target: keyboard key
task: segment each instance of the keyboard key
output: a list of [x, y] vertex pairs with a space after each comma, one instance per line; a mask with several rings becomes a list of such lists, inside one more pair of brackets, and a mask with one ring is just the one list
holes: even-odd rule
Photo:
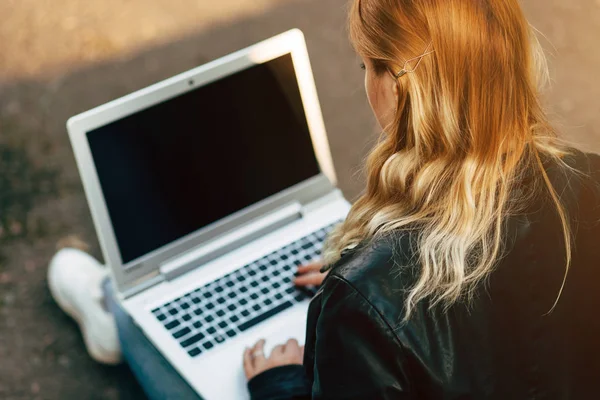
[[226, 301], [223, 297], [219, 297], [218, 299], [217, 297], [217, 302], [220, 304], [222, 304], [226, 302]]
[[194, 335], [191, 337], [182, 342], [181, 341], [181, 346], [185, 348], [205, 338], [205, 335], [201, 333], [196, 333], [198, 334]]
[[160, 321], [164, 321], [166, 318], [167, 317], [163, 314], [159, 314], [155, 317]]
[[195, 315], [200, 315], [204, 312], [203, 311], [201, 308], [197, 308], [199, 309], [196, 309], [193, 311]]
[[259, 268], [261, 271], [265, 271], [267, 268], [267, 266], [263, 264], [259, 266]]
[[275, 282], [272, 284], [273, 288], [277, 289], [278, 288], [282, 285], [279, 284], [281, 283]]
[[180, 322], [178, 320], [174, 320], [165, 325], [166, 330], [167, 329], [170, 330], [180, 325]]
[[244, 305], [245, 305], [249, 302], [245, 299], [243, 298], [239, 300], [239, 304]]
[[255, 276], [257, 273], [256, 271], [252, 270], [251, 270], [247, 273], [251, 276]]
[[294, 299], [298, 302], [299, 302], [307, 298], [308, 296], [303, 293], [300, 293], [296, 295], [295, 294]]
[[261, 277], [261, 279], [264, 283], [265, 282], [269, 281], [270, 277], [269, 279], [269, 276], [268, 276], [264, 275], [266, 276]]
[[254, 281], [253, 281], [249, 284], [253, 287], [257, 287], [259, 285], [258, 282]]
[[260, 315], [255, 317], [248, 321], [239, 325], [239, 330], [243, 332], [244, 331], [267, 319], [276, 314], [292, 306], [293, 302], [287, 301], [275, 307]]
[[271, 260], [270, 263], [270, 264], [274, 266], [278, 264], [279, 263], [275, 260]]
[[211, 323], [214, 319], [215, 318], [211, 315], [207, 315], [205, 318], [206, 322]]
[[307, 250], [313, 246], [314, 245], [310, 242], [306, 243], [301, 246], [302, 249]]
[[189, 309], [190, 307], [191, 306], [187, 303], [182, 303], [181, 306], [181, 308], [185, 310], [185, 309]]
[[242, 275], [243, 276], [238, 276], [237, 279], [239, 282], [242, 282], [246, 280], [246, 277]]
[[265, 294], [269, 293], [269, 289], [267, 288], [262, 288], [261, 291], [264, 295]]
[[228, 330], [226, 333], [228, 337], [234, 337], [236, 334], [237, 333], [233, 330]]
[[225, 312], [223, 310], [219, 310], [216, 312], [217, 316], [221, 317], [225, 315]]
[[278, 276], [280, 275], [280, 271], [276, 270], [274, 271], [273, 272], [273, 276]]
[[227, 323], [224, 321], [220, 321], [222, 322], [219, 322], [218, 326], [223, 329], [227, 327]]
[[290, 294], [296, 291], [295, 287], [289, 287], [285, 290], [285, 294], [286, 293]]
[[195, 321], [193, 324], [194, 328], [199, 329], [202, 325], [200, 321]]
[[283, 254], [279, 257], [283, 260], [287, 260], [289, 258], [287, 254]]
[[267, 305], [267, 306], [272, 304], [272, 300], [268, 299], [266, 299], [265, 301], [264, 299], [264, 304]]
[[248, 289], [247, 287], [242, 287], [238, 290], [240, 290], [240, 292], [245, 293], [249, 290]]
[[197, 297], [193, 297], [192, 300], [193, 303], [196, 304], [200, 303], [201, 301], [201, 299]]
[[205, 306], [208, 310], [212, 310], [215, 306], [214, 303], [209, 302], [209, 304], [208, 302]]
[[202, 352], [200, 348], [195, 348], [189, 351], [188, 350], [188, 354], [192, 357], [194, 357], [198, 355]]
[[285, 277], [283, 280], [284, 283], [289, 283], [291, 282], [291, 278], [289, 277]]
[[160, 310], [160, 306], [159, 308], [156, 308], [151, 311], [153, 314], [158, 314]]
[[284, 265], [283, 269], [286, 271], [289, 271], [291, 268], [291, 266], [289, 265]]
[[239, 317], [235, 315], [231, 317], [230, 316], [230, 321], [233, 323], [235, 323], [239, 321]]
[[251, 299], [255, 300], [259, 297], [258, 294], [254, 293], [252, 293], [250, 297], [251, 297]]
[[191, 332], [190, 328], [186, 327], [178, 331], [173, 333], [173, 337], [176, 338], [176, 339], [186, 335], [187, 334]]
[[177, 309], [173, 308], [171, 308], [170, 310], [169, 308], [169, 312], [171, 315], [175, 315], [178, 314], [179, 311]]
[[219, 335], [217, 337], [216, 335], [214, 339], [217, 343], [221, 343], [225, 341], [225, 338], [223, 336]]
[[208, 333], [212, 335], [213, 334], [217, 331], [216, 330], [214, 327], [209, 327], [207, 330]]
[[188, 314], [184, 314], [182, 317], [182, 318], [184, 321], [188, 321], [191, 320], [191, 316]]
[[210, 298], [214, 295], [210, 292], [207, 292], [203, 293], [203, 296], [208, 299], [209, 298]]
[[258, 311], [261, 309], [260, 305], [256, 304], [252, 306], [253, 310]]
[[224, 292], [223, 291], [224, 289], [220, 286], [217, 286], [213, 289], [218, 293]]
[[247, 317], [250, 314], [248, 310], [243, 310], [241, 313], [241, 314], [243, 317]]
[[238, 295], [234, 292], [230, 292], [229, 294], [228, 292], [228, 297], [230, 298], [234, 298]]
[[227, 310], [233, 311], [238, 307], [234, 304], [230, 304], [227, 308], [229, 309]]
[[283, 295], [281, 293], [277, 293], [276, 295], [275, 293], [275, 298], [278, 300], [282, 299]]
[[229, 281], [225, 284], [229, 287], [233, 287], [234, 286], [234, 282], [230, 281]]
[[204, 343], [203, 342], [203, 347], [208, 350], [209, 349], [213, 347], [214, 347], [213, 343], [209, 341], [208, 341]]

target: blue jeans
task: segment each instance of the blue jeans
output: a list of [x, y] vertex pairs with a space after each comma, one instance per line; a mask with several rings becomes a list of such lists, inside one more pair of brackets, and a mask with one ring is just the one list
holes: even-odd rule
[[103, 283], [103, 289], [107, 307], [115, 318], [118, 330], [118, 334], [122, 350], [123, 356], [150, 400], [168, 400], [172, 399], [183, 400], [198, 400], [202, 398], [197, 394], [153, 345], [136, 325], [127, 313], [123, 310], [115, 299], [110, 279], [106, 279]]

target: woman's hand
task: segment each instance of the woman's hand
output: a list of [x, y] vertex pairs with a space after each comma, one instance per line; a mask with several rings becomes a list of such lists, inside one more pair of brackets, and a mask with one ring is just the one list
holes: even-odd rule
[[302, 365], [303, 361], [304, 347], [299, 345], [296, 339], [290, 339], [284, 344], [277, 345], [273, 348], [269, 357], [265, 357], [264, 350], [265, 339], [260, 339], [253, 347], [245, 349], [243, 357], [243, 364], [246, 377], [248, 381], [257, 375], [269, 369], [281, 366], [293, 364], [298, 364]]
[[[275, 367], [293, 364], [298, 364], [302, 365], [303, 361], [304, 346], [299, 346], [298, 342], [294, 339], [290, 339], [284, 344], [275, 346], [267, 359], [264, 353], [264, 348], [265, 340], [261, 338], [253, 347], [244, 349], [243, 362], [245, 373], [247, 380], [251, 379], [262, 372]], [[293, 283], [298, 286], [320, 286], [325, 278], [328, 272], [322, 273], [320, 271], [324, 264], [323, 262], [316, 262], [300, 266], [298, 266], [297, 275]]]
[[320, 286], [325, 278], [328, 272], [322, 273], [318, 271], [325, 265], [321, 261], [299, 266], [298, 269], [297, 276], [294, 281], [294, 284], [298, 286]]

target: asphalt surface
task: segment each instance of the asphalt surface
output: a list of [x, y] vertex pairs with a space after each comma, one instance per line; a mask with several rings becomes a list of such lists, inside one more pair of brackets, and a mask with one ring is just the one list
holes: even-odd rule
[[[90, 244], [90, 252], [100, 258], [99, 248], [65, 128], [68, 117], [291, 28], [300, 27], [305, 34], [341, 188], [351, 201], [358, 195], [364, 182], [359, 168], [377, 132], [364, 94], [362, 72], [345, 35], [346, 0], [222, 0], [218, 2], [139, 0], [89, 0], [7, 0], [0, 3], [3, 22], [0, 26], [0, 361], [0, 399], [139, 399], [144, 398], [127, 367], [103, 367], [88, 359], [78, 327], [56, 307], [46, 286], [46, 266], [60, 240], [71, 234]], [[553, 119], [564, 137], [577, 142], [579, 148], [600, 153], [600, 82], [596, 73], [600, 70], [600, 0], [524, 0], [524, 7], [531, 22], [549, 39], [542, 41], [550, 54], [552, 85], [545, 98]]]

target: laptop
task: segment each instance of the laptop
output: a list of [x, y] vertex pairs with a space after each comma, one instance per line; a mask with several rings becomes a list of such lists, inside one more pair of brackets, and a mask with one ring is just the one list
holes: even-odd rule
[[243, 349], [265, 337], [267, 355], [274, 346], [294, 337], [304, 345], [307, 308], [313, 292], [294, 288], [293, 279], [297, 266], [318, 260], [327, 232], [344, 219], [351, 206], [336, 186], [336, 178], [303, 33], [296, 28], [68, 119], [67, 127], [104, 257], [109, 268], [119, 301], [149, 339], [199, 395], [208, 400], [248, 399], [242, 361]]

